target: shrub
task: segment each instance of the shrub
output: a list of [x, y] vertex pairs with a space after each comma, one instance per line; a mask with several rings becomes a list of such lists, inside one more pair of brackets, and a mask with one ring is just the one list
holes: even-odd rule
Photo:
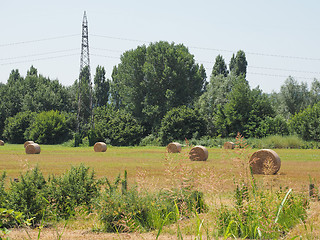
[[10, 188], [7, 194], [7, 203], [5, 208], [10, 209], [21, 212], [25, 215], [28, 219], [33, 218], [33, 224], [38, 223], [43, 217], [46, 213], [47, 202], [45, 198], [46, 196], [46, 181], [43, 176], [38, 167], [33, 168], [35, 169], [29, 170], [24, 174], [25, 175], [21, 174], [17, 182], [12, 180], [10, 183]]
[[111, 145], [116, 146], [129, 146], [138, 145], [143, 135], [144, 129], [132, 115], [123, 110], [116, 110], [111, 107], [101, 107], [94, 110], [95, 111], [96, 130], [98, 134], [98, 138], [102, 140], [103, 138], [106, 142], [108, 138]]
[[35, 141], [40, 144], [57, 144], [61, 143], [71, 137], [71, 130], [68, 124], [67, 119], [67, 115], [58, 111], [52, 111], [47, 112], [42, 112], [36, 115], [34, 122], [30, 126], [25, 133], [25, 138]]
[[289, 120], [289, 124], [290, 130], [294, 133], [298, 134], [300, 136], [305, 140], [310, 140], [319, 141], [320, 139], [320, 103], [313, 105], [313, 107], [309, 106], [304, 110], [296, 114]]
[[165, 145], [175, 140], [184, 140], [185, 138], [190, 139], [195, 136], [200, 137], [204, 135], [206, 130], [206, 123], [204, 119], [200, 115], [197, 110], [190, 109], [184, 106], [180, 106], [182, 107], [175, 108], [169, 111], [164, 117], [161, 122], [160, 135], [162, 142]]
[[289, 133], [289, 129], [288, 124], [286, 119], [280, 115], [276, 115], [278, 116], [274, 117], [275, 118], [267, 116], [261, 123], [260, 121], [260, 125], [256, 131], [256, 135], [259, 137], [265, 137], [271, 135], [282, 135], [280, 136], [288, 135]]
[[6, 176], [6, 172], [2, 172], [4, 173], [0, 176], [0, 208], [4, 207], [6, 199], [6, 193], [4, 185], [4, 183]]
[[4, 138], [8, 140], [8, 142], [18, 144], [25, 143], [26, 139], [24, 136], [26, 129], [30, 126], [33, 121], [35, 117], [36, 113], [34, 113], [29, 111], [25, 112], [21, 112], [17, 114], [13, 117], [6, 118], [4, 132], [3, 134]]
[[161, 146], [161, 142], [160, 138], [155, 136], [156, 135], [151, 134], [147, 136], [142, 139], [140, 143], [140, 146]]
[[[123, 180], [118, 176], [113, 184], [107, 181], [107, 187], [100, 201], [99, 217], [102, 224], [102, 230], [108, 232], [121, 232], [144, 231], [148, 231], [160, 228], [166, 219], [165, 225], [177, 221], [178, 215], [183, 217], [190, 216], [195, 212], [199, 213], [204, 211], [206, 207], [203, 201], [203, 193], [183, 188], [181, 189], [173, 189], [169, 191], [161, 191], [157, 193], [151, 193], [144, 191], [138, 192], [136, 188], [127, 189], [127, 177], [126, 172]], [[179, 215], [176, 211], [177, 207], [179, 211]]]
[[59, 177], [52, 175], [49, 179], [48, 191], [49, 201], [51, 205], [52, 210], [58, 218], [60, 217], [67, 218], [74, 214], [75, 208], [79, 206], [85, 206], [89, 211], [92, 204], [92, 200], [98, 196], [100, 188], [101, 182], [95, 178], [95, 174], [94, 171], [89, 172], [89, 167], [85, 167], [82, 163], [79, 167], [73, 167], [63, 175]]

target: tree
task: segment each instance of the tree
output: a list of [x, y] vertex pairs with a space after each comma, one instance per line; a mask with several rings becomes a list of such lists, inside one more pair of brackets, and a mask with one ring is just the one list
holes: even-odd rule
[[215, 122], [214, 123], [216, 127], [218, 134], [223, 137], [228, 137], [226, 136], [235, 137], [239, 131], [243, 136], [248, 137], [255, 137], [256, 135], [255, 130], [259, 127], [259, 123], [263, 120], [268, 116], [273, 116], [274, 112], [271, 106], [269, 99], [266, 94], [263, 94], [261, 90], [258, 88], [251, 90], [247, 81], [245, 80], [243, 74], [237, 80], [232, 89], [229, 93], [227, 97], [227, 103], [223, 105], [219, 105], [216, 114], [214, 118]]
[[206, 88], [206, 90], [200, 97], [195, 106], [203, 117], [208, 120], [207, 133], [208, 135], [213, 136], [217, 134], [216, 129], [213, 123], [214, 123], [217, 112], [219, 112], [219, 108], [223, 107], [228, 101], [227, 97], [229, 93], [232, 89], [235, 83], [240, 78], [232, 74], [225, 77], [221, 74], [216, 76], [211, 75], [210, 81]]
[[220, 55], [218, 55], [215, 60], [215, 63], [213, 67], [211, 75], [213, 76], [217, 76], [221, 74], [221, 76], [222, 74], [225, 78], [228, 74], [227, 66], [222, 56]]
[[320, 100], [320, 81], [316, 79], [314, 79], [311, 86], [310, 93], [310, 97], [311, 105], [317, 104]]
[[190, 54], [187, 48], [181, 44], [177, 45], [173, 43], [163, 42], [152, 43], [147, 47], [143, 45], [134, 50], [127, 51], [121, 57], [121, 62], [118, 66], [116, 72], [113, 76], [113, 80], [112, 87], [116, 87], [116, 90], [112, 90], [112, 94], [117, 93], [117, 102], [145, 125], [148, 130], [147, 133], [160, 127], [161, 120], [165, 113], [173, 107], [177, 107], [183, 105], [192, 106], [195, 100], [203, 93], [205, 86], [205, 73], [204, 68], [195, 63], [194, 56]]
[[244, 51], [240, 50], [239, 50], [236, 55], [235, 57], [233, 53], [233, 55], [230, 61], [229, 68], [231, 73], [235, 74], [237, 76], [244, 75], [244, 78], [246, 78], [247, 66], [247, 62], [246, 57]]
[[109, 96], [109, 92], [110, 86], [109, 81], [105, 79], [105, 71], [104, 67], [98, 66], [97, 65], [96, 72], [94, 79], [94, 103], [95, 107], [103, 106], [107, 104]]
[[293, 77], [289, 76], [286, 80], [284, 84], [285, 85], [282, 85], [280, 90], [281, 98], [286, 109], [291, 115], [293, 115], [298, 112], [304, 109], [310, 104], [310, 100], [308, 88], [306, 83], [303, 83], [299, 84]]

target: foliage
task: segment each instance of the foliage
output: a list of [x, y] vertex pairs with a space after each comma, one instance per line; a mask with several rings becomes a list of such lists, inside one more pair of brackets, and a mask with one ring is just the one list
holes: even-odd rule
[[205, 84], [206, 77], [204, 68], [195, 63], [194, 56], [190, 54], [187, 48], [181, 44], [177, 45], [173, 43], [161, 42], [152, 43], [148, 46], [140, 46], [134, 50], [127, 51], [121, 57], [121, 62], [113, 72], [113, 82], [111, 86], [113, 93], [116, 93], [115, 100], [120, 106], [120, 108], [124, 108], [129, 111], [132, 115], [142, 122], [148, 133], [158, 128], [163, 117], [170, 109], [183, 105], [192, 105], [194, 101], [202, 94]]
[[97, 107], [103, 106], [107, 105], [109, 96], [110, 85], [110, 81], [105, 79], [105, 71], [104, 67], [98, 66], [97, 65], [96, 72], [96, 73], [94, 77], [94, 106]]
[[232, 236], [239, 238], [262, 239], [278, 239], [282, 237], [287, 233], [297, 224], [306, 219], [306, 211], [308, 203], [307, 203], [305, 198], [297, 193], [293, 193], [286, 198], [285, 205], [280, 209], [281, 203], [284, 199], [286, 192], [282, 189], [275, 192], [256, 189], [250, 189], [244, 185], [236, 187], [234, 199], [234, 205], [232, 208], [222, 205], [219, 210], [218, 227], [219, 225], [219, 235]]
[[47, 203], [45, 199], [46, 195], [45, 193], [46, 189], [46, 181], [38, 167], [33, 168], [35, 169], [29, 170], [24, 174], [21, 174], [17, 181], [11, 181], [9, 191], [7, 192], [7, 196], [5, 208], [10, 209], [21, 212], [25, 215], [28, 219], [33, 218], [33, 224], [37, 223], [42, 219], [45, 214]]
[[308, 90], [307, 85], [306, 83], [302, 83], [300, 84], [291, 76], [286, 79], [285, 83], [281, 87], [280, 92], [282, 100], [286, 108], [291, 115], [293, 115], [297, 113], [307, 107], [310, 103], [310, 99]]
[[244, 51], [240, 50], [239, 50], [236, 55], [235, 57], [233, 53], [229, 66], [230, 72], [231, 73], [237, 75], [235, 76], [239, 76], [242, 75], [245, 79], [247, 70], [247, 64], [246, 57]]
[[111, 145], [118, 146], [131, 146], [139, 144], [143, 134], [144, 130], [142, 126], [138, 122], [131, 114], [122, 110], [117, 110], [110, 106], [105, 107], [97, 108], [95, 110], [95, 127], [98, 134], [98, 139], [109, 139]]
[[243, 78], [238, 78], [238, 81], [234, 85], [231, 92], [227, 95], [228, 102], [223, 105], [219, 105], [216, 114], [214, 123], [217, 132], [220, 136], [225, 137], [234, 137], [238, 132], [242, 133], [246, 137], [252, 137], [256, 136], [256, 130], [263, 119], [264, 119], [268, 116], [273, 116], [274, 112], [272, 108], [269, 100], [265, 94], [258, 88], [251, 90], [247, 81]]
[[27, 140], [24, 136], [24, 134], [27, 129], [33, 121], [35, 117], [36, 113], [33, 113], [29, 111], [25, 112], [20, 112], [14, 116], [12, 117], [7, 118], [5, 124], [4, 132], [3, 134], [4, 138], [8, 140], [8, 142], [18, 144], [24, 143]]
[[260, 123], [260, 125], [258, 129], [256, 129], [256, 136], [261, 137], [265, 137], [271, 135], [283, 135], [281, 136], [289, 135], [289, 129], [287, 121], [283, 116], [279, 115], [278, 115], [274, 117], [267, 116], [264, 120], [263, 119]]
[[319, 141], [320, 139], [320, 103], [316, 103], [313, 107], [309, 106], [304, 110], [296, 114], [290, 119], [289, 124], [291, 131], [297, 134], [303, 138], [305, 140], [310, 140]]
[[32, 123], [26, 131], [24, 135], [26, 139], [31, 139], [36, 142], [40, 144], [57, 144], [61, 143], [71, 137], [71, 128], [70, 123], [67, 119], [68, 115], [64, 113], [60, 113], [59, 111], [54, 111], [52, 110], [48, 112], [42, 112], [36, 115]]
[[161, 143], [161, 139], [158, 137], [152, 134], [149, 134], [149, 135], [141, 139], [140, 144], [138, 145], [143, 146], [159, 146], [163, 145]]
[[[102, 197], [100, 205], [99, 216], [103, 226], [102, 230], [108, 232], [123, 232], [144, 231], [148, 231], [161, 228], [164, 223], [163, 220], [166, 219], [166, 224], [172, 223], [178, 220], [178, 216], [188, 216], [192, 213], [197, 212], [203, 212], [205, 208], [203, 200], [203, 193], [196, 191], [188, 191], [185, 189], [178, 189], [171, 191], [164, 191], [156, 193], [138, 192], [136, 188], [127, 189], [126, 184], [126, 171], [125, 174], [125, 178], [121, 181], [120, 174], [112, 185], [109, 181], [106, 190]], [[179, 210], [179, 212], [174, 211], [177, 206]], [[121, 192], [119, 187], [121, 182]]]
[[51, 210], [57, 218], [68, 218], [75, 213], [75, 208], [79, 206], [85, 206], [89, 211], [92, 205], [92, 200], [99, 195], [100, 187], [102, 182], [96, 179], [94, 171], [89, 172], [89, 167], [85, 167], [82, 163], [80, 166], [76, 167], [72, 166], [71, 169], [61, 176], [56, 177], [52, 174], [48, 180], [48, 193], [50, 205]]
[[222, 56], [220, 55], [218, 55], [215, 60], [215, 63], [212, 70], [211, 77], [214, 76], [223, 75], [225, 78], [228, 74], [228, 72], [226, 64]]
[[204, 136], [206, 129], [206, 122], [197, 111], [183, 106], [183, 107], [174, 108], [168, 112], [164, 117], [161, 123], [160, 134], [162, 141], [165, 145], [174, 140], [182, 140], [192, 138], [195, 134], [199, 137]]
[[6, 198], [5, 184], [6, 172], [2, 172], [4, 173], [0, 176], [0, 208], [4, 207]]

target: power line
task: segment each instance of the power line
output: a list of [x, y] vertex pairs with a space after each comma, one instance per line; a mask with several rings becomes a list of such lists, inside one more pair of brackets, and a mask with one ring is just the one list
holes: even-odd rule
[[60, 39], [72, 37], [79, 36], [79, 34], [72, 34], [68, 35], [58, 36], [56, 37], [46, 38], [34, 40], [25, 41], [17, 42], [12, 43], [0, 44], [0, 47], [3, 47], [16, 45], [32, 43], [46, 41]]
[[78, 53], [74, 54], [70, 54], [57, 56], [51, 57], [42, 58], [34, 59], [33, 59], [22, 61], [13, 62], [5, 63], [1, 63], [0, 66], [10, 65], [20, 63], [26, 63], [36, 61], [46, 60], [53, 59], [61, 58], [66, 57], [75, 56], [80, 54]]
[[[294, 59], [305, 60], [316, 61], [320, 61], [320, 58], [303, 57], [299, 56], [282, 55], [278, 54], [272, 54], [255, 52], [245, 51], [246, 54], [253, 55], [269, 57], [285, 58]], [[110, 36], [105, 35], [91, 34], [91, 36], [119, 40], [135, 42], [147, 43], [151, 43], [151, 41], [139, 40], [137, 39], [125, 38]], [[208, 51], [226, 52], [233, 53], [237, 52], [238, 51], [224, 49], [212, 48], [204, 47], [192, 46], [188, 46], [188, 48], [190, 48]]]
[[1, 58], [0, 61], [10, 60], [14, 59], [25, 58], [37, 56], [41, 56], [45, 55], [58, 53], [65, 52], [69, 52], [77, 50], [80, 50], [77, 48], [73, 48], [75, 49], [71, 49], [61, 50], [49, 52], [36, 54], [26, 55], [13, 57], [5, 58]]

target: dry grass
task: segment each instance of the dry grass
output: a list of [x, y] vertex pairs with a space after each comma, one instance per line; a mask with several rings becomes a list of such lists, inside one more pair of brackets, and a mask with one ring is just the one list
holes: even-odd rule
[[[255, 150], [248, 150], [208, 149], [209, 157], [207, 161], [194, 162], [187, 159], [191, 147], [184, 148], [180, 154], [168, 154], [165, 147], [109, 147], [105, 153], [95, 153], [92, 148], [74, 148], [59, 146], [42, 146], [41, 155], [26, 155], [23, 145], [14, 145], [6, 144], [0, 151], [0, 172], [5, 170], [10, 178], [17, 178], [20, 173], [38, 164], [45, 176], [63, 173], [72, 166], [82, 163], [94, 169], [98, 177], [106, 177], [113, 179], [120, 173], [127, 169], [129, 184], [138, 183], [140, 187], [147, 188], [153, 190], [172, 186], [173, 182], [169, 180], [174, 174], [177, 179], [188, 176], [204, 192], [206, 201], [209, 205], [213, 206], [222, 202], [227, 205], [232, 193], [234, 179], [244, 177], [246, 171], [240, 171], [244, 166], [245, 162], [240, 159], [248, 159]], [[309, 178], [315, 179], [315, 185], [320, 186], [320, 173], [319, 168], [320, 150], [277, 149], [277, 153], [281, 159], [281, 168], [277, 175], [256, 175], [256, 180], [262, 180], [267, 187], [274, 188], [280, 186], [288, 186], [296, 191], [308, 192]], [[89, 219], [82, 218], [70, 220], [61, 239], [155, 239], [156, 232], [141, 234], [136, 233], [130, 234], [117, 234], [93, 233], [91, 230], [98, 221], [93, 217]], [[303, 235], [303, 239], [320, 239], [320, 209], [319, 202], [313, 202], [310, 207], [309, 217], [306, 224], [302, 223], [290, 232], [289, 236]], [[57, 239], [57, 230], [53, 227], [42, 229], [41, 239]], [[10, 239], [29, 239], [25, 231], [21, 229], [13, 229], [9, 235]], [[176, 239], [175, 230], [175, 225], [166, 228], [159, 239]], [[181, 227], [186, 234], [192, 234], [195, 219], [181, 222]], [[210, 213], [200, 216], [208, 224], [208, 228], [213, 231], [212, 217]], [[28, 231], [32, 239], [37, 239], [38, 229]], [[63, 223], [58, 223], [58, 232], [62, 233]]]

